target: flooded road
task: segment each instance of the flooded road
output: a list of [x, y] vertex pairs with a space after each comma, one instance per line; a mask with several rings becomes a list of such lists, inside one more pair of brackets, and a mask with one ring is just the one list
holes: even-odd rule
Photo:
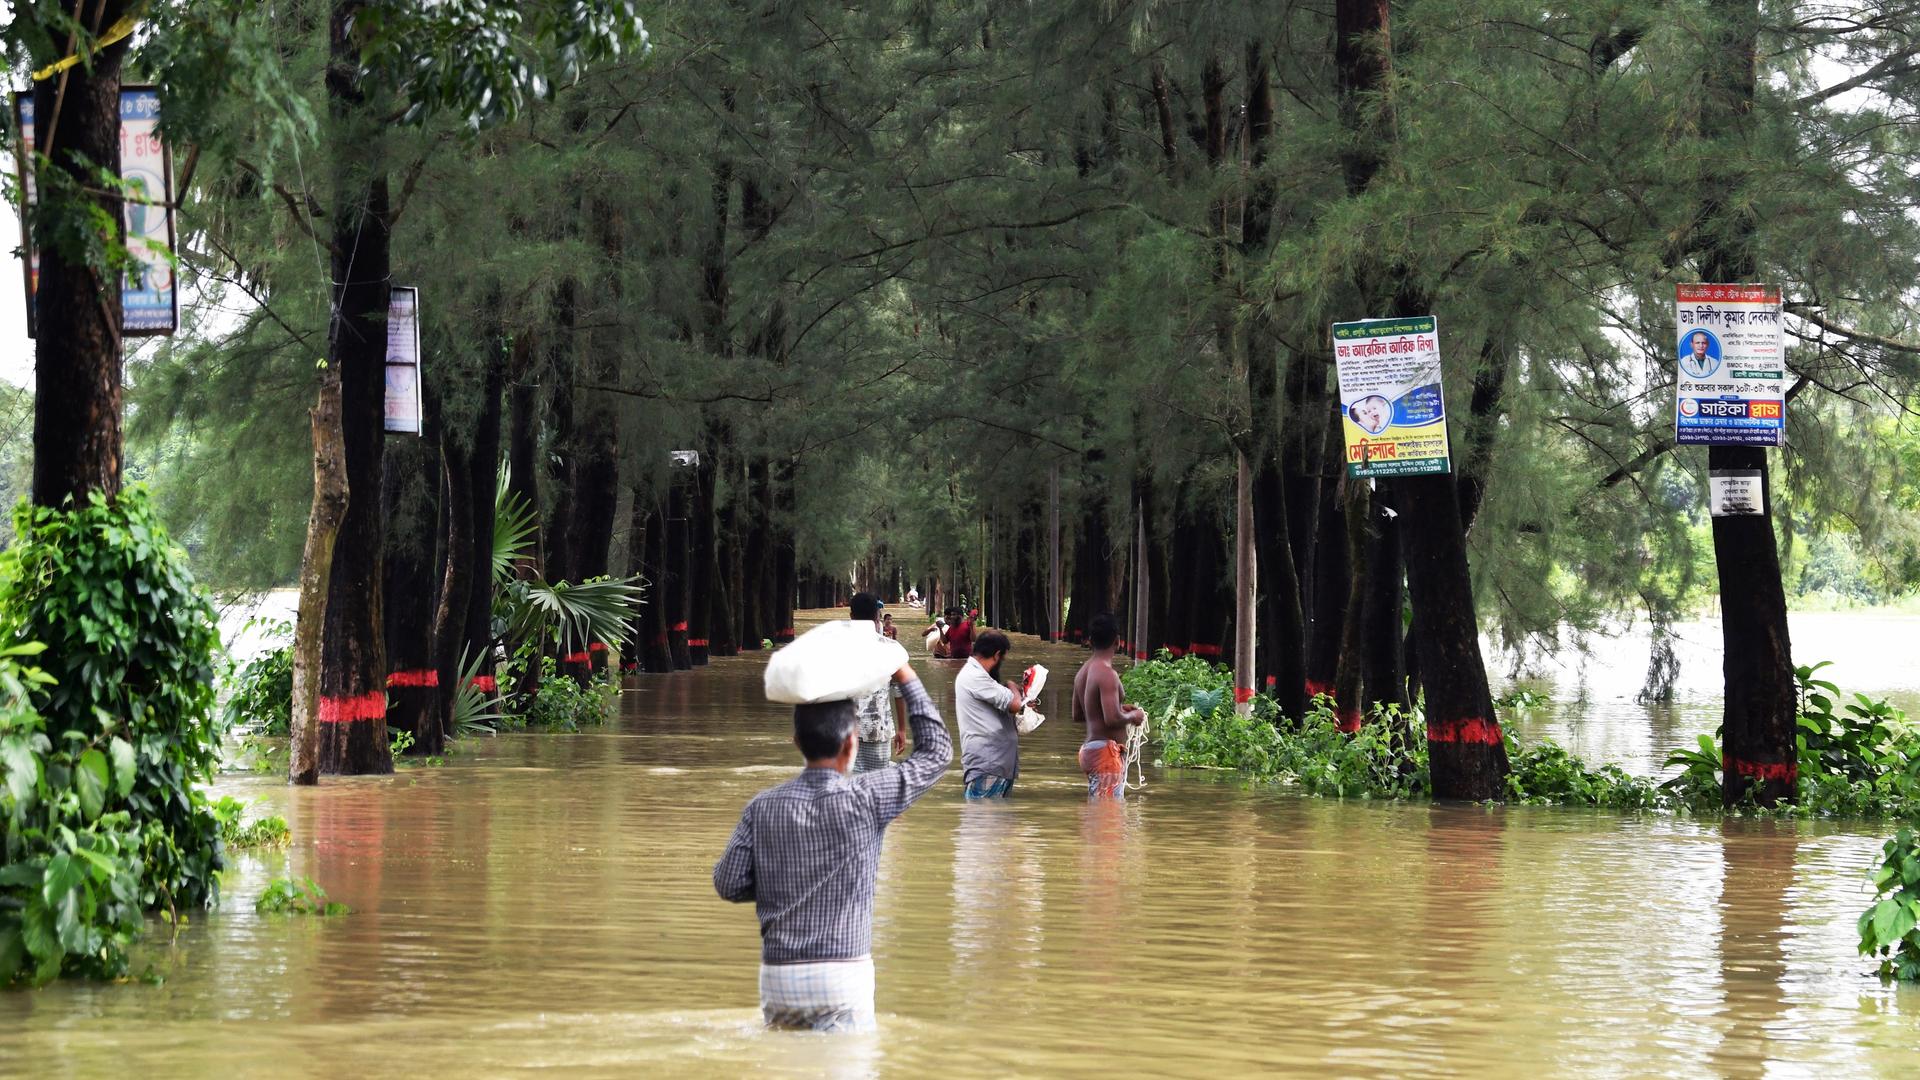
[[[64, 984], [0, 996], [0, 1074], [209, 1076], [503, 1075], [537, 1069], [603, 1076], [1476, 1076], [1912, 1076], [1920, 1049], [1920, 991], [1883, 987], [1852, 952], [1877, 833], [1812, 823], [1709, 822], [1541, 809], [1440, 808], [1298, 798], [1211, 774], [1149, 775], [1149, 789], [1123, 805], [1087, 805], [1065, 695], [1078, 654], [1017, 639], [1013, 663], [1049, 662], [1048, 723], [1028, 739], [1016, 801], [965, 806], [956, 770], [888, 832], [876, 908], [879, 1035], [837, 1038], [758, 1030], [754, 913], [715, 898], [708, 874], [746, 798], [797, 768], [787, 711], [761, 701], [759, 658], [639, 682], [614, 725], [588, 734], [481, 739], [442, 766], [294, 791], [271, 777], [225, 777], [219, 787], [290, 819], [291, 849], [237, 860], [227, 907], [141, 954], [165, 979], [163, 986]], [[1644, 713], [1601, 710], [1587, 727], [1564, 705], [1529, 723], [1573, 743], [1632, 749], [1660, 741]], [[354, 912], [340, 919], [256, 917], [251, 903], [273, 876], [310, 875]], [[915, 660], [951, 726], [952, 665]]]

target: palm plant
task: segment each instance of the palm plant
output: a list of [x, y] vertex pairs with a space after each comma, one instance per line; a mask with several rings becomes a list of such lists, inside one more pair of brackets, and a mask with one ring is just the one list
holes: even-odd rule
[[644, 600], [644, 586], [638, 577], [595, 579], [583, 582], [549, 582], [538, 571], [515, 571], [526, 556], [538, 524], [533, 509], [517, 494], [508, 490], [509, 476], [503, 469], [497, 488], [492, 568], [498, 587], [495, 610], [498, 617], [498, 636], [511, 647], [529, 641], [541, 646], [554, 641], [566, 652], [581, 652], [594, 642], [621, 646], [631, 638], [633, 619]]

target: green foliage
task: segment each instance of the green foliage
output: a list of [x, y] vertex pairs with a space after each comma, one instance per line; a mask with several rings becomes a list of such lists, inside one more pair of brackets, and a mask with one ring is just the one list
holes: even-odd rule
[[475, 683], [475, 678], [484, 672], [490, 673], [489, 654], [484, 653], [477, 655], [463, 655], [457, 686], [454, 691], [452, 714], [455, 737], [462, 738], [477, 735], [492, 735], [503, 716], [496, 708], [497, 695], [482, 690]]
[[98, 976], [122, 975], [141, 910], [159, 906], [171, 912], [215, 902], [221, 853], [217, 822], [198, 786], [211, 779], [220, 751], [212, 688], [218, 641], [212, 609], [194, 585], [139, 487], [109, 501], [96, 493], [87, 506], [59, 511], [22, 505], [15, 515], [16, 545], [0, 556], [0, 642], [44, 642], [43, 672], [19, 675], [8, 690], [7, 729], [0, 741], [7, 777], [4, 888], [0, 909], [0, 951], [17, 962], [0, 973], [40, 981], [65, 971]]
[[290, 840], [290, 829], [284, 817], [271, 815], [248, 822], [244, 820], [246, 804], [230, 796], [223, 796], [211, 804], [209, 809], [219, 824], [219, 831], [224, 847], [230, 851], [248, 848], [285, 846]]
[[590, 643], [623, 644], [630, 637], [632, 621], [645, 593], [635, 578], [603, 578], [580, 582], [550, 582], [537, 578], [508, 582], [496, 592], [496, 606], [503, 615], [509, 642], [555, 643], [566, 652], [585, 650]]
[[259, 653], [252, 658], [231, 668], [225, 680], [227, 694], [222, 710], [222, 727], [230, 731], [244, 731], [273, 736], [285, 736], [289, 733], [291, 720], [293, 656], [290, 627], [285, 621], [249, 620], [248, 628], [264, 627], [274, 639], [286, 642]]
[[325, 918], [349, 914], [349, 909], [346, 904], [327, 900], [325, 891], [310, 877], [294, 878], [282, 877], [273, 880], [255, 903], [256, 914], [318, 915]]
[[[591, 679], [584, 686], [572, 677], [559, 675], [554, 658], [542, 655], [539, 659], [541, 676], [537, 689], [522, 702], [522, 711], [504, 717], [500, 722], [501, 730], [528, 730], [546, 732], [576, 732], [582, 728], [602, 724], [610, 718], [619, 690], [610, 679], [599, 677]], [[524, 653], [518, 660], [519, 665], [528, 662], [529, 657]]]
[[1509, 796], [1515, 802], [1531, 805], [1564, 805], [1636, 810], [1668, 808], [1666, 792], [1652, 780], [1633, 776], [1612, 763], [1594, 769], [1549, 739], [1527, 747], [1509, 734], [1506, 739], [1511, 770], [1507, 779]]
[[1883, 845], [1883, 863], [1872, 876], [1876, 902], [1858, 919], [1859, 953], [1878, 958], [1878, 973], [1883, 979], [1892, 978], [1910, 982], [1920, 981], [1920, 847], [1912, 829], [1903, 827]]
[[20, 981], [39, 984], [64, 973], [111, 979], [126, 974], [128, 950], [142, 930], [144, 908], [156, 899], [143, 853], [164, 848], [168, 840], [158, 821], [137, 822], [123, 804], [136, 783], [138, 769], [131, 744], [117, 737], [102, 742], [79, 736], [54, 740], [33, 699], [50, 685], [51, 677], [27, 662], [44, 651], [35, 643], [0, 648], [0, 837], [0, 985]]

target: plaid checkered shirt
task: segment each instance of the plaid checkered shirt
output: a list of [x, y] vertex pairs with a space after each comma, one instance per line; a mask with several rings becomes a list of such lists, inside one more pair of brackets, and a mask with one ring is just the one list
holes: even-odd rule
[[870, 955], [875, 881], [884, 829], [932, 786], [951, 764], [952, 741], [923, 686], [916, 680], [901, 687], [914, 739], [914, 752], [895, 768], [846, 776], [832, 769], [806, 768], [794, 779], [759, 793], [749, 803], [712, 875], [719, 896], [733, 902], [755, 901], [761, 929], [763, 964], [782, 964], [855, 959]]

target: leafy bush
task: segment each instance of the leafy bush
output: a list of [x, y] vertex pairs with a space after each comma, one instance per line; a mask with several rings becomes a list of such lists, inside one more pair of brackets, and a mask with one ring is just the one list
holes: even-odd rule
[[[109, 977], [125, 973], [126, 949], [140, 930], [142, 910], [159, 907], [172, 914], [216, 900], [221, 853], [217, 822], [196, 785], [212, 778], [220, 749], [212, 689], [218, 644], [213, 611], [196, 587], [141, 489], [133, 488], [110, 502], [96, 494], [85, 507], [57, 511], [24, 505], [15, 512], [16, 545], [0, 556], [0, 643], [11, 643], [0, 685], [0, 763], [5, 769], [4, 838], [0, 845], [0, 980], [46, 980], [64, 971]], [[21, 657], [39, 655], [44, 672], [21, 666]], [[43, 642], [46, 651], [22, 651], [24, 642]]]
[[293, 658], [290, 627], [283, 621], [249, 621], [249, 627], [259, 625], [283, 643], [233, 667], [227, 682], [227, 695], [222, 714], [222, 726], [228, 730], [244, 730], [263, 735], [284, 736], [289, 734], [291, 721]]
[[[1375, 714], [1356, 734], [1340, 734], [1328, 699], [1321, 696], [1298, 724], [1279, 719], [1269, 698], [1257, 698], [1253, 716], [1240, 717], [1231, 706], [1231, 669], [1192, 656], [1175, 660], [1163, 652], [1158, 659], [1132, 668], [1122, 677], [1126, 695], [1154, 715], [1165, 766], [1233, 769], [1323, 795], [1413, 798], [1429, 791], [1424, 726], [1419, 715]], [[1798, 804], [1765, 813], [1849, 816], [1920, 816], [1920, 737], [1897, 707], [1859, 695], [1837, 712], [1838, 687], [1814, 677], [1824, 664], [1797, 669], [1801, 689]], [[1521, 804], [1586, 806], [1615, 809], [1716, 810], [1721, 806], [1721, 753], [1713, 736], [1700, 735], [1697, 747], [1672, 751], [1664, 765], [1682, 770], [1663, 783], [1632, 775], [1615, 765], [1590, 766], [1549, 739], [1527, 744], [1508, 733], [1507, 799]]]
[[1920, 981], [1920, 848], [1911, 829], [1903, 828], [1883, 846], [1883, 862], [1872, 878], [1877, 901], [1858, 919], [1859, 953], [1879, 958], [1878, 971], [1882, 978], [1897, 978], [1904, 981]]
[[271, 815], [248, 822], [244, 820], [246, 804], [230, 796], [224, 796], [211, 804], [210, 809], [219, 824], [219, 832], [224, 846], [229, 851], [253, 847], [277, 847], [286, 845], [290, 839], [290, 829], [284, 817]]
[[349, 914], [349, 908], [345, 904], [327, 900], [325, 891], [310, 877], [295, 879], [284, 877], [272, 880], [255, 904], [256, 914], [284, 914], [317, 915], [328, 917]]
[[597, 675], [584, 686], [572, 678], [557, 678], [557, 666], [552, 657], [539, 657], [543, 676], [536, 690], [524, 700], [524, 712], [503, 718], [500, 722], [503, 729], [525, 729], [550, 732], [575, 732], [583, 727], [601, 724], [609, 718], [618, 690], [609, 679]]

